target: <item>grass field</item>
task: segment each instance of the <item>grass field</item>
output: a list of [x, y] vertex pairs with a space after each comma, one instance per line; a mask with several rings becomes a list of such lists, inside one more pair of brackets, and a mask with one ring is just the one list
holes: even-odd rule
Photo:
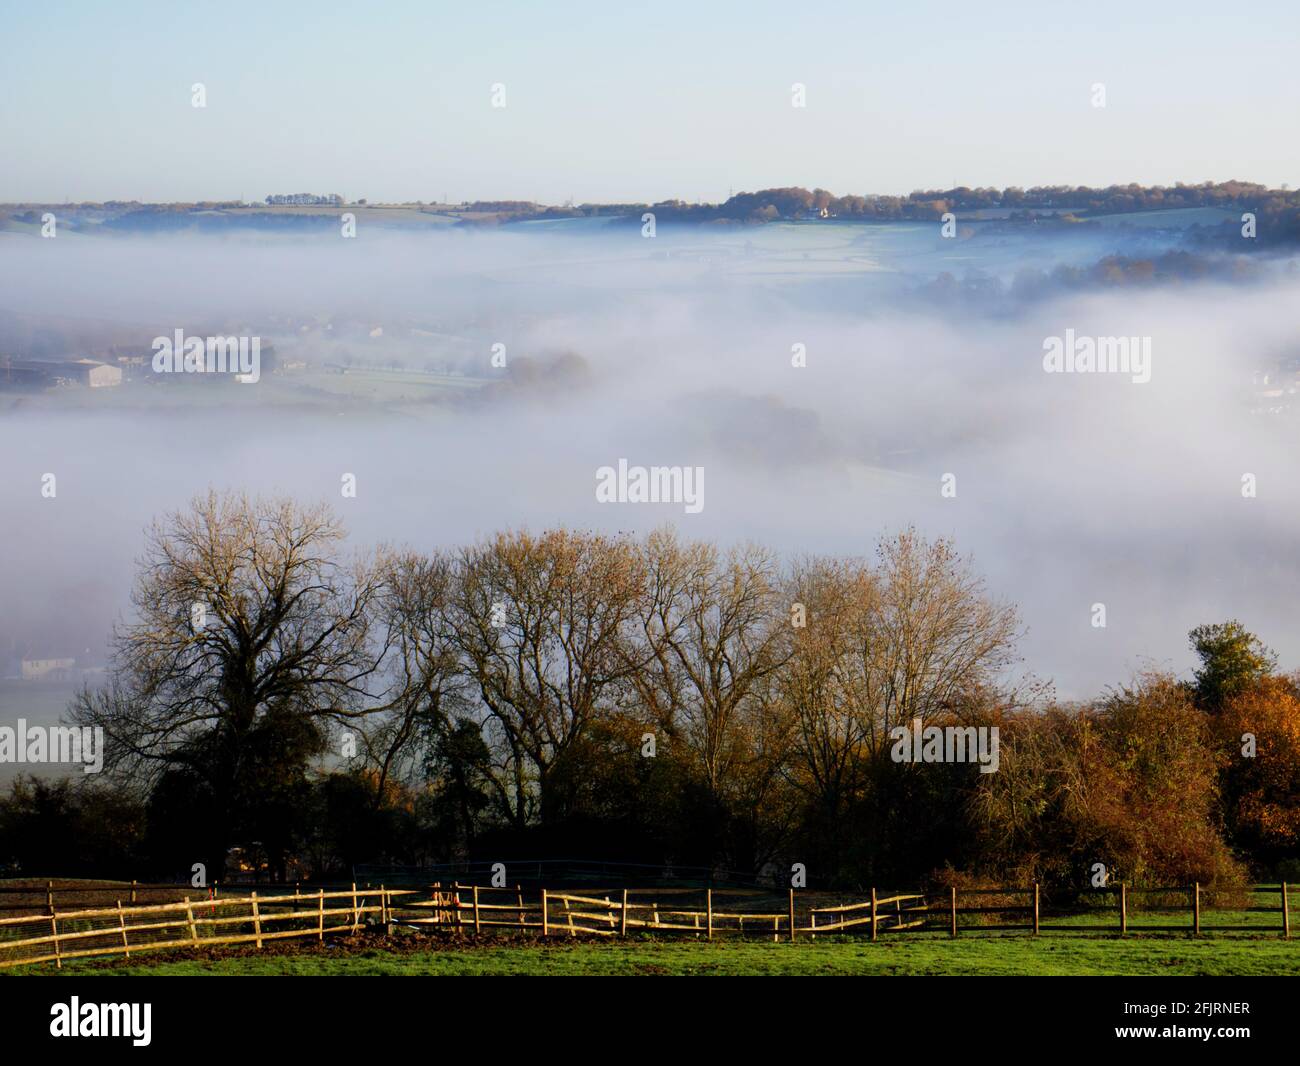
[[[0, 974], [229, 975], [764, 975], [1300, 975], [1300, 941], [1281, 938], [1280, 885], [1260, 885], [1253, 891], [1221, 899], [1202, 893], [1202, 936], [1193, 937], [1187, 890], [1129, 894], [1129, 936], [1118, 937], [1118, 895], [1098, 892], [1082, 909], [1042, 908], [1042, 934], [1034, 938], [1023, 926], [1032, 916], [1024, 907], [1033, 896], [1022, 891], [974, 898], [983, 910], [960, 914], [960, 936], [947, 936], [947, 913], [938, 905], [929, 930], [890, 932], [887, 908], [881, 938], [873, 944], [866, 935], [821, 934], [814, 939], [802, 930], [794, 943], [724, 931], [712, 944], [687, 934], [634, 934], [629, 940], [571, 940], [553, 925], [551, 938], [520, 932], [457, 936], [430, 934], [399, 924], [385, 937], [376, 924], [355, 935], [269, 940], [262, 951], [247, 945], [188, 948], [144, 956], [145, 943], [137, 943], [135, 958], [66, 959], [61, 971], [46, 963], [0, 970]], [[76, 906], [94, 906], [103, 892], [111, 905], [130, 886], [65, 881], [55, 891], [77, 889]], [[45, 907], [44, 883], [8, 881], [5, 905], [26, 904], [35, 913]], [[186, 887], [162, 889], [168, 900]], [[994, 904], [1016, 910], [988, 911]], [[689, 895], [674, 898], [689, 906]]]
[[48, 966], [16, 968], [11, 974], [78, 975], [298, 975], [302, 976], [535, 975], [641, 976], [645, 975], [1300, 975], [1300, 942], [1269, 938], [1168, 936], [1119, 939], [1111, 937], [1062, 934], [1033, 938], [1026, 935], [970, 935], [953, 940], [935, 933], [870, 941], [826, 936], [814, 942], [728, 941], [712, 942], [632, 940], [627, 942], [523, 943], [505, 940], [473, 947], [403, 936], [389, 942], [366, 939], [297, 945], [274, 952], [246, 949], [206, 952], [202, 957], [162, 956], [147, 961], [70, 963], [59, 972]]

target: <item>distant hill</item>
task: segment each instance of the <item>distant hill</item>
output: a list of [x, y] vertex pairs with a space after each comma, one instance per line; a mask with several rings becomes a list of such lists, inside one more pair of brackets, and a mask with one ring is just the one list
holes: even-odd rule
[[1189, 213], [1174, 224], [1214, 226], [1214, 215], [1196, 219], [1195, 208], [1233, 212], [1225, 227], [1235, 228], [1242, 212], [1256, 215], [1259, 244], [1300, 243], [1300, 190], [1272, 189], [1256, 183], [1232, 181], [1169, 186], [1113, 185], [1102, 188], [1057, 186], [920, 190], [904, 195], [836, 195], [826, 190], [785, 187], [738, 193], [721, 203], [690, 203], [674, 199], [651, 203], [543, 205], [532, 201], [480, 201], [458, 204], [427, 203], [371, 204], [363, 201], [333, 205], [275, 205], [216, 202], [153, 204], [130, 202], [0, 205], [0, 229], [30, 229], [50, 210], [75, 232], [129, 233], [216, 232], [250, 229], [277, 232], [321, 232], [338, 226], [341, 214], [352, 213], [361, 224], [408, 229], [499, 226], [516, 222], [578, 218], [611, 218], [638, 224], [648, 210], [661, 222], [757, 224], [774, 221], [935, 221], [950, 212], [969, 222], [997, 217], [1003, 223], [1065, 222], [1163, 212], [1172, 224], [1178, 211]]

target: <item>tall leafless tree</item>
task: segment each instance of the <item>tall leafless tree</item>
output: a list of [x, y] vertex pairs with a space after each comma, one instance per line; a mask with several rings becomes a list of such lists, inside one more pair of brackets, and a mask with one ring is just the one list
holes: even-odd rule
[[287, 499], [267, 500], [211, 493], [150, 527], [132, 598], [136, 619], [114, 632], [110, 684], [98, 692], [85, 691], [75, 700], [71, 715], [78, 724], [104, 728], [107, 767], [129, 773], [147, 787], [169, 769], [182, 769], [207, 782], [219, 811], [229, 812], [248, 764], [251, 738], [269, 720], [275, 721], [276, 743], [292, 743], [302, 758], [322, 752], [330, 727], [354, 722], [381, 706], [372, 682], [387, 648], [376, 645], [373, 615], [382, 581], [371, 562], [342, 558], [343, 530], [325, 507], [303, 507]]

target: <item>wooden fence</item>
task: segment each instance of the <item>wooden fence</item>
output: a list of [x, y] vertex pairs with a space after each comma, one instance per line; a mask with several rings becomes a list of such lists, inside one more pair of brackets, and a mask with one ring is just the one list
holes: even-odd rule
[[[416, 889], [362, 888], [340, 890], [192, 899], [171, 903], [90, 908], [0, 919], [0, 967], [85, 958], [184, 948], [252, 943], [259, 947], [271, 940], [353, 933], [370, 924], [388, 934], [394, 926], [430, 929], [460, 936], [490, 932], [575, 938], [580, 936], [619, 937], [645, 932], [713, 939], [720, 935], [759, 935], [781, 940], [860, 932], [874, 941], [883, 934], [942, 931], [953, 937], [964, 933], [1005, 931], [1107, 933], [1251, 931], [1290, 937], [1290, 886], [1256, 887], [1255, 894], [1277, 892], [1278, 905], [1231, 908], [1237, 912], [1273, 915], [1269, 924], [1204, 924], [1202, 887], [1135, 889], [1120, 884], [1095, 895], [1114, 902], [1113, 924], [1100, 922], [1106, 912], [1095, 909], [1083, 912], [1092, 924], [1059, 924], [1063, 914], [1044, 907], [1040, 886], [882, 894], [872, 889], [869, 898], [840, 902], [836, 896], [804, 890], [780, 893], [741, 889], [591, 889], [580, 892], [453, 884]], [[1133, 924], [1132, 917], [1150, 914], [1179, 914], [1183, 920], [1166, 924]], [[1156, 897], [1157, 903], [1132, 905], [1130, 898]]]
[[[845, 906], [803, 907], [808, 925], [799, 926], [795, 891], [790, 889], [779, 910], [770, 906], [778, 897], [743, 890], [649, 889], [621, 889], [601, 894], [541, 890], [535, 904], [526, 901], [520, 888], [500, 889], [453, 885], [436, 905], [440, 921], [460, 933], [492, 927], [539, 930], [543, 936], [626, 936], [629, 931], [687, 933], [712, 939], [715, 933], [770, 934], [774, 940], [795, 937], [799, 932], [828, 933], [872, 922], [873, 928], [894, 929], [906, 927], [903, 919], [925, 909], [921, 895], [899, 895]], [[673, 904], [674, 897], [704, 895], [703, 909]], [[514, 893], [515, 903], [495, 903], [493, 893]], [[758, 902], [758, 907], [735, 906], [740, 901]], [[854, 913], [870, 907], [870, 914]]]
[[[1079, 916], [1081, 912], [1044, 907], [1040, 887], [1036, 884], [1026, 889], [963, 889], [962, 896], [1007, 898], [1025, 895], [1026, 902], [957, 907], [957, 889], [951, 889], [948, 904], [950, 935], [957, 936], [960, 929], [971, 929], [958, 923], [960, 915], [977, 915], [982, 921], [993, 915], [1013, 915], [1021, 921], [989, 923], [988, 929], [1029, 931], [1036, 935], [1042, 932], [1115, 932], [1119, 934], [1157, 932], [1188, 932], [1198, 936], [1203, 932], [1231, 932], [1278, 933], [1290, 940], [1290, 895], [1300, 891], [1300, 887], [1283, 883], [1277, 886], [1254, 886], [1250, 893], [1254, 897], [1276, 895], [1276, 906], [1227, 906], [1222, 908], [1238, 914], [1266, 914], [1275, 917], [1275, 924], [1207, 924], [1203, 922], [1208, 892], [1198, 883], [1176, 887], [1135, 888], [1122, 883], [1091, 891], [1095, 899], [1112, 899], [1113, 924], [1062, 924], [1061, 918]], [[1150, 914], [1170, 916], [1169, 920], [1154, 924], [1140, 920]], [[1081, 913], [1096, 918], [1104, 912], [1094, 908]], [[1139, 924], [1133, 924], [1134, 915], [1139, 918]]]
[[187, 896], [201, 891], [205, 898], [214, 893], [207, 889], [196, 889], [188, 883], [171, 883], [49, 880], [48, 879], [19, 879], [0, 882], [0, 918], [25, 914], [48, 915], [54, 908], [83, 910], [98, 907], [115, 906], [118, 899], [131, 906], [149, 903], [181, 902]]
[[269, 940], [314, 936], [322, 940], [326, 934], [358, 931], [371, 915], [387, 930], [395, 897], [421, 893], [416, 890], [358, 889], [355, 885], [349, 890], [281, 895], [191, 899], [173, 903], [126, 906], [119, 900], [115, 907], [71, 910], [0, 919], [0, 967], [53, 961], [60, 968], [64, 960], [162, 950], [253, 943], [259, 948]]
[[[1256, 886], [1253, 895], [1277, 896], [1276, 906], [1226, 907], [1237, 914], [1269, 914], [1274, 921], [1245, 924], [1203, 923], [1205, 890], [1196, 883], [1185, 887], [1137, 889], [1121, 884], [1093, 892], [1094, 897], [1113, 900], [1113, 924], [1105, 923], [1106, 912], [1096, 907], [1070, 911], [1045, 906], [1040, 887], [968, 889], [880, 896], [874, 888], [868, 900], [817, 906], [818, 893], [788, 891], [779, 909], [729, 907], [728, 900], [759, 898], [770, 905], [779, 897], [745, 890], [687, 889], [625, 889], [573, 892], [541, 889], [535, 900], [527, 900], [521, 887], [501, 888], [455, 884], [437, 891], [433, 901], [408, 904], [394, 911], [394, 922], [439, 926], [459, 934], [495, 928], [520, 931], [539, 929], [543, 936], [626, 935], [630, 931], [684, 932], [712, 938], [715, 933], [770, 933], [774, 940], [852, 931], [867, 932], [873, 941], [884, 932], [945, 931], [953, 938], [964, 933], [1023, 931], [1090, 933], [1205, 932], [1277, 933], [1290, 940], [1290, 896], [1300, 890], [1295, 886]], [[703, 907], [672, 906], [673, 897], [703, 895]], [[411, 921], [402, 918], [411, 908], [433, 908], [432, 916]], [[1176, 915], [1181, 919], [1154, 924], [1141, 919], [1151, 914]], [[1068, 917], [1087, 919], [1083, 924], [1062, 921]]]
[[[204, 887], [195, 887], [189, 882], [110, 881], [34, 878], [0, 879], [0, 918], [22, 915], [48, 915], [55, 910], [87, 910], [97, 908], [116, 907], [119, 900], [127, 907], [151, 904], [177, 903], [215, 899], [225, 894], [233, 898], [247, 897], [251, 891], [274, 894], [302, 892], [302, 882], [216, 882]], [[314, 882], [309, 886], [313, 897], [318, 890], [349, 890], [350, 882]], [[382, 883], [379, 879], [371, 879], [366, 886]]]

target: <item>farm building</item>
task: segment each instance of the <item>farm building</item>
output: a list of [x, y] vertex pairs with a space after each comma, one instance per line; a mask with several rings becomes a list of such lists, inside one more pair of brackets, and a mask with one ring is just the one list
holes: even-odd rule
[[123, 375], [121, 368], [90, 359], [81, 359], [62, 364], [61, 376], [73, 379], [79, 383], [92, 388], [117, 386], [121, 384]]
[[75, 669], [75, 658], [49, 658], [47, 659], [23, 659], [21, 663], [21, 673], [23, 680], [29, 681], [46, 680], [66, 680], [72, 677]]
[[122, 368], [90, 359], [58, 360], [10, 360], [0, 363], [0, 385], [13, 386], [44, 387], [66, 383], [77, 384], [92, 388], [109, 387], [120, 385], [123, 377]]

